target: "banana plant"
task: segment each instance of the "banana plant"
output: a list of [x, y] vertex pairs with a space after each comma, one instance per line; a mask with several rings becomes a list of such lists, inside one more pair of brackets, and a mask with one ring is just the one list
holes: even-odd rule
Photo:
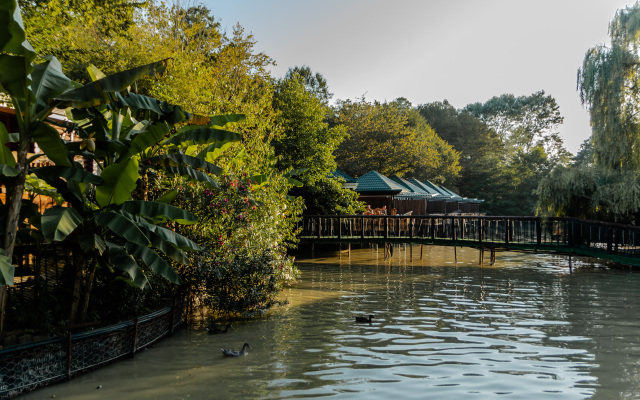
[[[68, 114], [75, 122], [82, 141], [68, 144], [70, 154], [93, 160], [100, 175], [62, 166], [36, 168], [33, 173], [57, 190], [72, 207], [64, 209], [53, 208], [45, 211], [42, 220], [42, 231], [47, 242], [62, 241], [79, 245], [85, 257], [107, 261], [128, 273], [135, 286], [144, 287], [147, 283], [147, 277], [136, 261], [140, 260], [151, 270], [174, 283], [180, 283], [179, 276], [160, 254], [175, 262], [185, 264], [189, 261], [184, 252], [200, 250], [200, 246], [162, 225], [174, 223], [191, 224], [196, 222], [196, 217], [192, 214], [159, 201], [132, 200], [132, 193], [149, 171], [154, 170], [217, 186], [212, 176], [222, 171], [218, 166], [185, 152], [188, 148], [227, 144], [242, 139], [239, 134], [224, 130], [220, 125], [239, 121], [245, 117], [241, 115], [212, 117], [206, 126], [187, 125], [176, 129], [176, 124], [189, 122], [194, 118], [181, 108], [152, 98], [131, 93], [124, 95], [117, 93], [108, 105], [69, 110]], [[74, 295], [75, 299], [83, 298], [82, 305], [72, 305], [70, 320], [78, 313], [81, 320], [86, 313], [92, 282], [98, 262], [91, 264], [83, 295]], [[98, 70], [91, 67], [92, 77], [102, 79]]]
[[[158, 252], [177, 262], [188, 262], [183, 251], [200, 249], [198, 245], [162, 225], [170, 223], [192, 223], [196, 220], [193, 214], [160, 202], [133, 201], [131, 195], [143, 170], [155, 167], [215, 184], [208, 174], [217, 171], [215, 166], [198, 158], [184, 154], [181, 149], [189, 145], [238, 140], [238, 135], [212, 127], [174, 129], [175, 124], [189, 119], [189, 115], [180, 108], [150, 98], [129, 93], [129, 86], [143, 76], [162, 76], [168, 62], [164, 60], [106, 76], [93, 68], [91, 84], [79, 85], [66, 77], [58, 60], [47, 56], [44, 62], [36, 64], [36, 55], [26, 39], [17, 0], [0, 1], [0, 79], [0, 93], [14, 106], [19, 132], [9, 133], [0, 123], [0, 180], [7, 188], [7, 198], [0, 215], [6, 215], [3, 231], [3, 247], [0, 252], [0, 333], [4, 329], [3, 320], [7, 285], [13, 283], [13, 267], [11, 262], [18, 224], [27, 217], [21, 211], [26, 179], [30, 172], [56, 190], [70, 206], [57, 206], [46, 210], [37, 226], [48, 243], [63, 242], [71, 246], [79, 258], [76, 263], [80, 272], [88, 256], [94, 260], [85, 289], [85, 306], [88, 301], [96, 265], [103, 262], [107, 268], [118, 268], [126, 272], [136, 285], [143, 287], [148, 280], [138, 264], [140, 260], [150, 269], [176, 283], [181, 279]], [[45, 121], [54, 108], [73, 108], [79, 124], [86, 123], [85, 129], [79, 129], [86, 134], [81, 143], [69, 143], [62, 140], [57, 130]], [[29, 148], [34, 142], [55, 165], [29, 169], [29, 164], [35, 159], [27, 157]], [[73, 158], [79, 155], [96, 161], [99, 172], [86, 171]], [[18, 143], [17, 161], [5, 145], [11, 142]], [[74, 298], [80, 299], [79, 272], [73, 290]], [[79, 302], [72, 306], [71, 321], [76, 317]], [[230, 121], [242, 118], [230, 116]], [[166, 155], [162, 148], [170, 149]]]

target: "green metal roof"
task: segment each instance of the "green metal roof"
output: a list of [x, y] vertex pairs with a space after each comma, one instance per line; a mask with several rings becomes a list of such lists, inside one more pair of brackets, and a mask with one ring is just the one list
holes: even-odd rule
[[332, 172], [333, 177], [337, 178], [341, 178], [345, 180], [345, 182], [350, 183], [357, 181], [355, 179], [344, 172], [340, 170], [336, 169], [336, 170]]
[[391, 192], [393, 195], [407, 190], [402, 186], [385, 176], [375, 171], [371, 171], [364, 175], [363, 175], [355, 180], [358, 184], [356, 190], [358, 192]]
[[450, 199], [451, 197], [450, 195], [446, 195], [444, 194], [440, 191], [436, 189], [436, 188], [426, 184], [412, 177], [409, 181], [416, 186], [421, 188], [422, 189], [426, 192], [431, 194], [432, 195], [432, 199], [437, 200], [446, 199]]
[[389, 178], [398, 184], [404, 187], [408, 192], [402, 192], [399, 196], [405, 197], [409, 197], [430, 198], [434, 195], [415, 185], [409, 181], [403, 178], [396, 175], [394, 175]]

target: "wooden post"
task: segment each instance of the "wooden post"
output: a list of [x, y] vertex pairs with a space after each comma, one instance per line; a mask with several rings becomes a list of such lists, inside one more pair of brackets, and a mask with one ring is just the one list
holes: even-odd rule
[[569, 257], [569, 270], [571, 274], [572, 272], [572, 256], [570, 252]]
[[508, 248], [509, 244], [509, 235], [510, 225], [510, 221], [509, 219], [505, 219], [505, 243]]
[[364, 221], [365, 221], [364, 217], [361, 217], [361, 240], [364, 240], [365, 234], [365, 225]]
[[541, 245], [542, 239], [542, 235], [541, 222], [539, 218], [537, 219], [536, 220], [536, 242], [538, 247], [542, 246]]
[[421, 243], [420, 248], [420, 258], [422, 261], [423, 257], [423, 249], [424, 245], [425, 244]]
[[484, 250], [485, 249], [481, 248], [479, 250], [479, 264], [482, 265], [483, 263], [484, 254]]
[[71, 373], [72, 353], [72, 336], [71, 331], [68, 331], [67, 334], [67, 380], [71, 380]]
[[388, 237], [388, 227], [389, 221], [388, 216], [384, 216], [384, 238], [387, 239]]
[[171, 314], [170, 331], [169, 335], [171, 335], [174, 333], [175, 319], [176, 309], [176, 305], [177, 301], [175, 297], [174, 297], [172, 306], [171, 310]]
[[430, 220], [431, 232], [431, 237], [432, 241], [435, 241], [435, 218], [433, 217], [432, 216]]
[[132, 349], [132, 354], [131, 352], [132, 357], [135, 355], [137, 346], [138, 323], [138, 319], [137, 315], [134, 319], [134, 328], [133, 332]]
[[341, 218], [339, 217], [337, 218], [338, 228], [338, 239], [341, 239], [342, 238], [341, 229]]
[[409, 236], [411, 240], [413, 239], [414, 235], [414, 226], [415, 222], [414, 218], [409, 218], [408, 222], [409, 226], [408, 225], [409, 232]]

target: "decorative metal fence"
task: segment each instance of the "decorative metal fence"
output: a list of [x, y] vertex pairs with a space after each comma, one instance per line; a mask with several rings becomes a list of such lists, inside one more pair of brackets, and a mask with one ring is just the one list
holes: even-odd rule
[[74, 376], [100, 367], [122, 358], [133, 356], [136, 352], [153, 344], [162, 338], [173, 333], [175, 329], [186, 322], [185, 302], [176, 302], [173, 306], [164, 308], [148, 315], [107, 327], [76, 334], [69, 333], [67, 337], [49, 340], [41, 342], [11, 347], [0, 351], [0, 399], [9, 399], [29, 391], [69, 379]]
[[298, 223], [299, 237], [302, 242], [313, 243], [422, 243], [473, 247], [566, 252], [608, 259], [631, 264], [640, 265], [640, 227], [635, 226], [567, 218], [556, 218], [446, 215], [438, 216], [375, 215], [335, 216], [306, 216]]

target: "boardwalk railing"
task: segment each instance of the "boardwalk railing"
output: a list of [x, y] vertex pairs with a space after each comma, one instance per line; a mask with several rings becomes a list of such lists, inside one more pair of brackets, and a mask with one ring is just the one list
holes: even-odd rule
[[640, 227], [635, 226], [567, 218], [511, 217], [497, 216], [417, 216], [395, 215], [335, 215], [331, 216], [305, 216], [299, 223], [299, 237], [302, 242], [313, 243], [417, 243], [497, 249], [532, 250], [573, 253], [607, 259], [631, 264], [640, 265]]
[[0, 350], [0, 399], [9, 399], [29, 391], [66, 380], [72, 377], [108, 364], [125, 357], [131, 357], [137, 352], [153, 344], [162, 338], [173, 333], [175, 329], [186, 322], [185, 302], [179, 301], [171, 306], [141, 317], [114, 325], [82, 333], [74, 334], [69, 333], [67, 337], [63, 337], [30, 344], [15, 346]]

